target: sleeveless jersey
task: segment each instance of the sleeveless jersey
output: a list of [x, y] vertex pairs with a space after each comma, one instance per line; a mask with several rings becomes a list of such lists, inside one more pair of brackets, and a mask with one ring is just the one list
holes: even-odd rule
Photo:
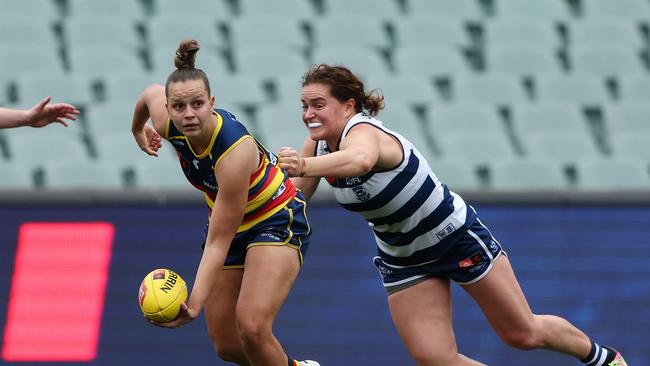
[[[434, 261], [447, 251], [466, 231], [477, 218], [473, 209], [467, 207], [462, 198], [449, 190], [436, 176], [421, 153], [406, 139], [397, 133], [383, 127], [382, 122], [363, 113], [357, 113], [346, 125], [339, 142], [348, 134], [350, 129], [359, 124], [369, 124], [396, 138], [402, 146], [403, 158], [399, 165], [392, 169], [384, 171], [373, 171], [363, 176], [343, 178], [326, 178], [333, 189], [336, 200], [345, 208], [351, 211], [360, 213], [369, 223], [372, 229], [377, 243], [379, 256], [387, 264], [395, 266], [415, 266]], [[321, 140], [316, 144], [316, 156], [323, 155], [332, 152], [325, 141]]]
[[168, 118], [164, 136], [175, 148], [184, 174], [192, 185], [204, 192], [206, 202], [211, 210], [214, 206], [214, 202], [218, 191], [218, 183], [214, 173], [215, 167], [223, 157], [245, 139], [250, 138], [254, 140], [258, 147], [260, 159], [260, 164], [255, 173], [251, 175], [249, 183], [248, 201], [246, 206], [244, 219], [238, 229], [238, 233], [246, 230], [258, 223], [270, 217], [284, 207], [297, 193], [289, 178], [287, 173], [279, 168], [277, 157], [261, 145], [231, 113], [222, 109], [215, 109], [214, 113], [218, 121], [208, 146], [202, 154], [195, 153], [187, 137], [180, 132]]

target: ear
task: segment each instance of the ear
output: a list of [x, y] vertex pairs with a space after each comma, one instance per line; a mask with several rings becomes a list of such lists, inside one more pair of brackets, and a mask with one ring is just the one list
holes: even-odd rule
[[356, 103], [354, 99], [355, 98], [350, 98], [345, 104], [346, 110], [346, 114], [348, 114], [351, 116], [355, 114], [356, 114]]
[[215, 101], [215, 99], [214, 95], [212, 95], [209, 100], [210, 100], [210, 104], [212, 109], [214, 109]]

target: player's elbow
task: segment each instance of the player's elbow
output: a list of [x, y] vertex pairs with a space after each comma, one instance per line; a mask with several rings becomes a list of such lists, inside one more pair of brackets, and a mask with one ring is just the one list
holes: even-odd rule
[[359, 175], [363, 175], [369, 173], [374, 167], [376, 162], [367, 154], [361, 151], [357, 156], [354, 163], [355, 168], [358, 170]]

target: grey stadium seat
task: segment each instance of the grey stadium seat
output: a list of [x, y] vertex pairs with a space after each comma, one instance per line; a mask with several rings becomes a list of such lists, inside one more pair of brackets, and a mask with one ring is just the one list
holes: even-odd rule
[[546, 0], [542, 1], [536, 0], [495, 0], [495, 10], [497, 17], [535, 18], [554, 21], [565, 21], [570, 20], [572, 16], [565, 0]]
[[90, 189], [119, 189], [123, 188], [124, 184], [121, 171], [113, 165], [103, 164], [101, 160], [82, 160], [72, 159], [70, 160], [61, 160], [47, 164], [44, 168], [44, 187], [48, 189], [62, 189], [67, 190]]
[[396, 71], [401, 75], [411, 75], [429, 78], [450, 78], [454, 76], [463, 75], [471, 72], [470, 66], [465, 58], [460, 51], [445, 47], [436, 47], [424, 48], [413, 46], [397, 48], [394, 54], [394, 62]]
[[518, 159], [514, 160], [497, 160], [490, 163], [490, 187], [495, 190], [560, 190], [568, 188], [568, 182], [562, 170], [561, 165], [555, 162], [544, 159]]
[[396, 37], [396, 46], [400, 47], [407, 46], [418, 46], [422, 47], [435, 46], [443, 46], [466, 47], [470, 46], [470, 38], [464, 23], [456, 19], [441, 16], [423, 15], [415, 14], [406, 18], [400, 18], [393, 20]]
[[484, 16], [479, 5], [479, 2], [474, 0], [456, 0], [452, 1], [446, 0], [409, 0], [406, 2], [407, 14], [427, 14], [439, 16], [445, 16], [458, 19], [465, 21], [477, 21], [483, 18]]
[[587, 159], [578, 161], [577, 167], [578, 179], [578, 187], [582, 189], [617, 190], [634, 189], [650, 190], [650, 176], [648, 173], [648, 166], [641, 161], [627, 158], [629, 159]]

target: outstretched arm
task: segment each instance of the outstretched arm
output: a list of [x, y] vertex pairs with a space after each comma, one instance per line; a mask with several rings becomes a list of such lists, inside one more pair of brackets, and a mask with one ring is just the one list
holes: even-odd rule
[[379, 144], [376, 128], [364, 125], [358, 125], [353, 128], [340, 144], [340, 150], [323, 156], [299, 156], [294, 149], [285, 150], [280, 153], [280, 166], [284, 169], [293, 177], [350, 177], [363, 175], [371, 171], [379, 161]]
[[51, 123], [59, 123], [67, 127], [66, 119], [71, 120], [76, 120], [76, 117], [79, 113], [75, 106], [65, 103], [48, 104], [52, 98], [48, 96], [28, 110], [20, 110], [4, 108], [0, 108], [0, 128], [9, 128], [26, 126], [37, 127], [43, 127]]
[[[161, 146], [161, 135], [164, 136], [166, 123], [168, 116], [166, 108], [166, 99], [164, 86], [157, 84], [151, 84], [143, 93], [136, 103], [132, 120], [132, 132], [139, 147], [146, 153], [153, 156], [158, 156], [157, 152]], [[153, 127], [145, 123], [151, 117]]]
[[243, 220], [248, 197], [248, 190], [251, 174], [257, 169], [258, 161], [257, 147], [253, 139], [247, 138], [224, 156], [215, 168], [215, 173], [219, 184], [219, 188], [211, 215], [208, 230], [204, 251], [197, 271], [191, 294], [186, 304], [182, 304], [180, 314], [175, 320], [165, 323], [152, 323], [162, 327], [174, 328], [196, 319], [204, 305], [211, 290], [221, 274], [227, 253], [234, 237]]

